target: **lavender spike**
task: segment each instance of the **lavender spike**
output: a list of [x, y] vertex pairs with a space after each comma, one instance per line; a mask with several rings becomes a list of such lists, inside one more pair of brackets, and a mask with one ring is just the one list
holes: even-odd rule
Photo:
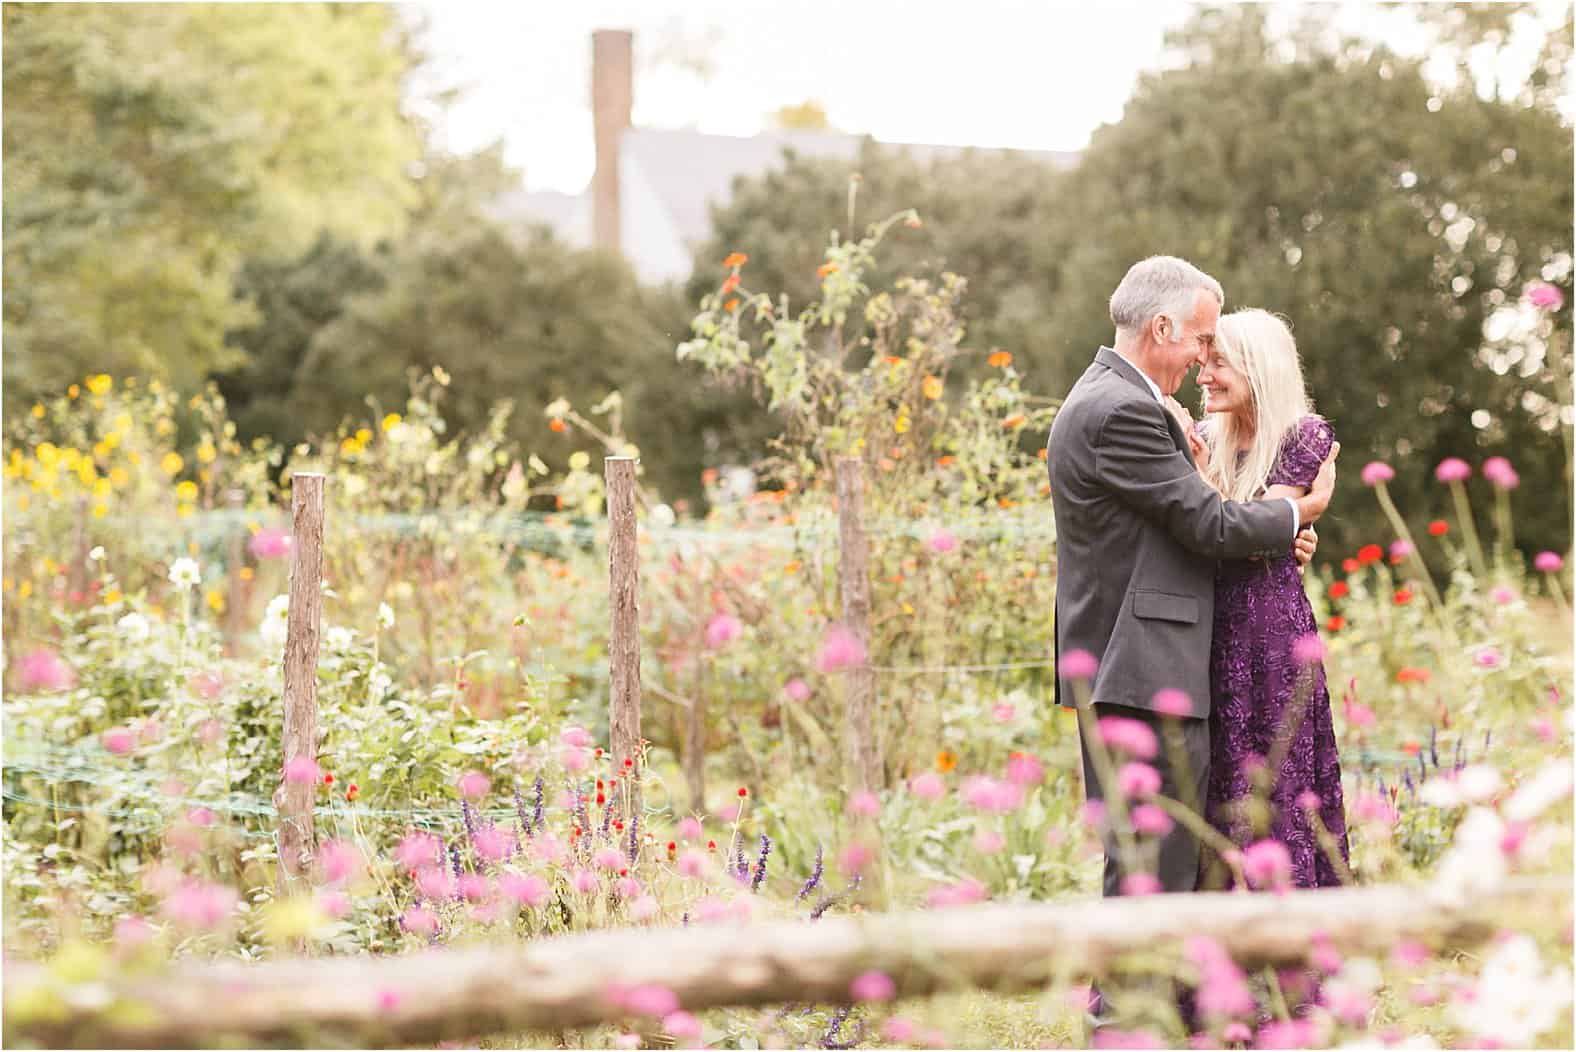
[[544, 819], [544, 784], [543, 777], [539, 774], [535, 780], [534, 791], [533, 834], [542, 830]]
[[756, 893], [764, 880], [766, 873], [767, 861], [771, 848], [771, 842], [765, 834], [760, 834], [760, 852], [751, 881], [751, 893]]
[[797, 895], [795, 901], [801, 901], [806, 898], [813, 889], [819, 884], [823, 874], [823, 848], [818, 845], [816, 858], [812, 873]]
[[525, 809], [524, 801], [517, 785], [513, 791], [513, 800], [519, 824], [521, 839], [530, 837], [532, 833], [532, 827]]

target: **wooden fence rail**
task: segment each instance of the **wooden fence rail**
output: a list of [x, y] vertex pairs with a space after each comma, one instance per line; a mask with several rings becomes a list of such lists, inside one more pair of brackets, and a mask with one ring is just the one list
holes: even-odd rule
[[158, 974], [67, 982], [37, 966], [8, 962], [5, 989], [5, 1046], [34, 1043], [47, 1047], [175, 1047], [301, 1043], [411, 1044], [511, 1030], [553, 1030], [621, 1020], [617, 988], [657, 983], [672, 990], [686, 1009], [848, 1000], [851, 980], [872, 968], [891, 975], [899, 998], [964, 987], [1012, 990], [1088, 975], [1128, 951], [1159, 951], [1192, 934], [1213, 936], [1244, 966], [1303, 962], [1316, 934], [1344, 952], [1385, 953], [1399, 939], [1418, 939], [1436, 946], [1461, 945], [1488, 937], [1509, 910], [1541, 909], [1548, 916], [1569, 917], [1571, 890], [1568, 881], [1528, 881], [1469, 899], [1445, 897], [1427, 886], [1392, 886], [1265, 894], [1194, 894], [1033, 905], [990, 904], [934, 911], [825, 917], [819, 921], [610, 930], [514, 945], [429, 951], [396, 957], [286, 958], [258, 964], [186, 962]]

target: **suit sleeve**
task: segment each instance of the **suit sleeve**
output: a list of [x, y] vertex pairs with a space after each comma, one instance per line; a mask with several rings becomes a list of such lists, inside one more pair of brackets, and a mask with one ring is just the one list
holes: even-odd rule
[[1294, 509], [1283, 499], [1242, 503], [1225, 500], [1207, 484], [1172, 439], [1159, 406], [1134, 401], [1116, 405], [1101, 426], [1096, 445], [1097, 482], [1125, 504], [1164, 527], [1184, 548], [1214, 558], [1238, 558], [1289, 551], [1293, 530]]

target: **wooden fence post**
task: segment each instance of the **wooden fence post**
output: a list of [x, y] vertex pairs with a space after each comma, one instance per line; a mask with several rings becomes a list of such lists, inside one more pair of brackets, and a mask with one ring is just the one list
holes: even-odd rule
[[[284, 655], [283, 761], [286, 771], [298, 757], [316, 761], [317, 747], [316, 676], [320, 643], [324, 518], [324, 476], [319, 473], [295, 473], [291, 480], [293, 519], [287, 636]], [[312, 810], [317, 790], [316, 778], [293, 781], [283, 777], [272, 798], [278, 815], [279, 883], [281, 898], [298, 879], [305, 877], [315, 845]]]
[[875, 682], [869, 659], [870, 634], [869, 547], [862, 523], [862, 501], [864, 486], [864, 464], [860, 457], [839, 457], [835, 463], [840, 545], [840, 584], [843, 626], [857, 638], [868, 658], [846, 670], [847, 700], [844, 724], [846, 774], [850, 791], [867, 790], [874, 791], [883, 787], [884, 773], [875, 714]]
[[605, 476], [610, 529], [609, 544], [610, 604], [611, 619], [609, 645], [610, 709], [610, 749], [626, 792], [619, 795], [625, 822], [641, 814], [640, 782], [642, 777], [640, 644], [639, 631], [639, 573], [635, 506], [636, 458], [610, 456], [605, 459]]

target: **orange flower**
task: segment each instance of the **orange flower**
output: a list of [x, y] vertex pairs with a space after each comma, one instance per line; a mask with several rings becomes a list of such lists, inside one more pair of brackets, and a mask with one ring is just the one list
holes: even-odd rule
[[994, 352], [988, 357], [987, 362], [991, 367], [996, 367], [1003, 368], [1010, 365], [1013, 359], [1011, 353], [999, 350]]
[[719, 470], [711, 467], [703, 470], [701, 477], [703, 485], [709, 486], [715, 484], [719, 476]]
[[840, 266], [834, 262], [828, 261], [817, 268], [817, 277], [823, 279], [839, 270]]
[[1007, 497], [1003, 497], [998, 500], [999, 507], [1006, 510], [1016, 506], [1016, 502]]
[[549, 426], [550, 430], [556, 433], [563, 433], [567, 431], [567, 426], [563, 420], [559, 418], [555, 418], [550, 421]]
[[1402, 751], [1408, 755], [1415, 756], [1419, 754], [1421, 750], [1421, 746], [1419, 742], [1415, 741], [1407, 741], [1401, 744]]
[[1327, 631], [1332, 633], [1337, 632], [1345, 628], [1347, 624], [1346, 620], [1343, 616], [1335, 615], [1329, 618], [1326, 625]]
[[941, 750], [936, 754], [935, 761], [935, 765], [937, 770], [942, 773], [948, 773], [954, 770], [957, 765], [957, 759], [956, 755], [946, 750]]
[[951, 465], [955, 462], [955, 456], [948, 454], [937, 459], [937, 467], [947, 467]]
[[784, 567], [784, 572], [789, 574], [796, 573], [802, 568], [802, 561], [795, 559], [788, 562]]
[[354, 801], [359, 794], [359, 787], [357, 783], [352, 782], [348, 786], [345, 792], [345, 796], [348, 801]]
[[944, 392], [944, 382], [938, 377], [930, 375], [925, 377], [922, 383], [922, 393], [928, 400], [937, 400], [941, 398]]
[[1427, 684], [1431, 679], [1431, 673], [1428, 669], [1413, 667], [1404, 667], [1398, 670], [1396, 677], [1397, 682]]
[[1026, 425], [1026, 417], [1022, 414], [1016, 414], [1009, 417], [1003, 421], [1001, 426], [1005, 429], [1016, 429]]
[[1048, 459], [1048, 448], [1042, 447], [1037, 452], [1037, 457], [1043, 461]]
[[901, 365], [904, 361], [903, 357], [892, 355], [886, 355], [883, 360], [887, 364], [893, 366]]
[[739, 287], [740, 281], [739, 275], [735, 273], [729, 275], [724, 281], [720, 289], [720, 295], [727, 295]]
[[723, 266], [727, 268], [734, 268], [742, 266], [749, 260], [746, 254], [738, 252], [733, 252], [724, 259]]
[[734, 312], [739, 306], [740, 302], [739, 298], [735, 297], [730, 299], [723, 305], [723, 309], [728, 312]]

